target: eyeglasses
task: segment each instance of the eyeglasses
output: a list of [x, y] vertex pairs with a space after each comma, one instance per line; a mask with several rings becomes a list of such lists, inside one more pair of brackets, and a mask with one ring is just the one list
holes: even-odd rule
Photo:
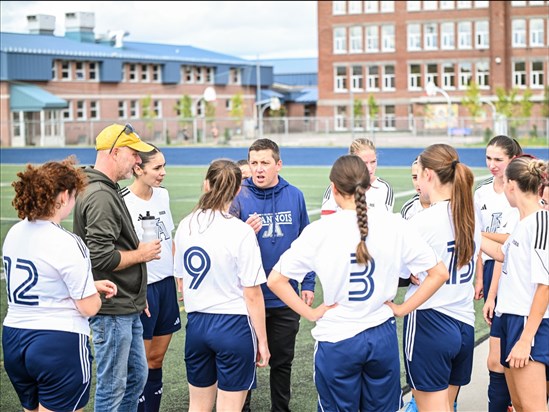
[[116, 143], [122, 134], [123, 133], [125, 133], [127, 135], [134, 133], [136, 134], [135, 130], [131, 124], [127, 123], [126, 123], [124, 127], [114, 141], [109, 151], [109, 154], [111, 154], [116, 144]]

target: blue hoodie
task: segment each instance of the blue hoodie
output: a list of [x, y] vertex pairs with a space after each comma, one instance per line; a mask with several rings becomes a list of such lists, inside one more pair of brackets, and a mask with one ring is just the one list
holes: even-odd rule
[[[230, 213], [244, 221], [255, 213], [261, 216], [263, 226], [257, 234], [258, 243], [260, 247], [263, 266], [267, 276], [280, 257], [291, 245], [309, 223], [309, 219], [303, 194], [298, 188], [290, 184], [279, 175], [279, 183], [275, 187], [264, 189], [258, 188], [253, 182], [251, 177], [242, 182], [242, 187], [240, 192], [234, 200], [230, 209]], [[263, 283], [262, 288], [266, 308], [274, 308], [287, 306]], [[305, 277], [302, 283], [302, 290], [314, 291], [315, 281], [315, 272], [309, 272]], [[289, 280], [293, 288], [299, 295], [298, 283], [294, 280]]]

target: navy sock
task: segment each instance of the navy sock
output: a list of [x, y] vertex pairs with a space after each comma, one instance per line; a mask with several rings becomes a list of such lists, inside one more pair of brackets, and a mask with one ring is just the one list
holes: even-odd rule
[[508, 388], [505, 378], [505, 374], [496, 372], [489, 371], [489, 377], [490, 377], [488, 389], [488, 412], [506, 412], [508, 406], [511, 402], [510, 394]]
[[162, 367], [157, 369], [149, 369], [148, 378], [143, 393], [139, 399], [138, 412], [159, 412], [163, 388], [162, 377]]

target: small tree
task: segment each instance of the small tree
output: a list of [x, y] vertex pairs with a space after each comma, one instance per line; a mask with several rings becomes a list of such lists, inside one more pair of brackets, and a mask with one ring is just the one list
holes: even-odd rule
[[464, 98], [462, 100], [462, 104], [469, 112], [475, 121], [481, 116], [482, 112], [482, 104], [480, 98], [480, 90], [477, 84], [473, 80], [470, 84], [466, 91]]
[[175, 110], [178, 114], [180, 127], [184, 128], [188, 126], [188, 119], [193, 119], [192, 108], [192, 98], [188, 95], [183, 95], [178, 101], [174, 107]]
[[146, 127], [148, 130], [150, 135], [152, 135], [154, 128], [154, 119], [156, 118], [156, 114], [152, 104], [153, 104], [151, 95], [146, 95], [141, 101], [142, 114], [142, 118], [145, 122]]
[[357, 98], [355, 98], [353, 104], [353, 109], [354, 125], [351, 127], [362, 127], [362, 123], [364, 115], [364, 108], [363, 104], [361, 100]]
[[549, 118], [549, 86], [545, 86], [544, 91], [544, 97], [543, 99], [541, 112], [543, 117], [548, 118]]
[[379, 111], [379, 106], [376, 101], [373, 95], [371, 94], [370, 94], [367, 102], [368, 108], [369, 122], [372, 133], [374, 133], [375, 123], [376, 122]]
[[241, 93], [236, 93], [231, 99], [231, 107], [230, 116], [236, 119], [237, 122], [240, 127], [244, 117], [244, 106], [243, 97]]

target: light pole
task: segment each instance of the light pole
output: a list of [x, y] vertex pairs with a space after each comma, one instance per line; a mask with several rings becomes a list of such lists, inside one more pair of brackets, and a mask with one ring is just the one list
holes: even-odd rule
[[441, 94], [446, 98], [447, 102], [447, 129], [448, 137], [451, 137], [451, 126], [450, 122], [452, 114], [451, 109], [451, 103], [450, 98], [447, 92], [435, 85], [433, 81], [427, 83], [426, 88], [426, 92], [429, 97], [435, 96], [437, 92]]
[[[256, 102], [258, 114], [258, 122], [259, 138], [263, 138], [263, 117], [264, 111], [268, 108], [274, 111], [280, 110], [281, 103], [278, 97], [271, 97], [271, 98]], [[260, 106], [265, 105], [262, 107]]]

